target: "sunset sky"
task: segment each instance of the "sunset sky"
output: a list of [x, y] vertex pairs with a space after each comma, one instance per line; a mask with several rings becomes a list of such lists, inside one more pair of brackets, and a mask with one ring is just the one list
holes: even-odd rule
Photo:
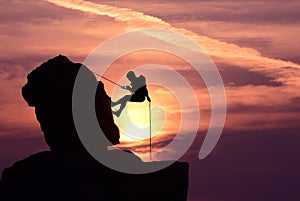
[[[157, 28], [176, 32], [194, 41], [210, 56], [221, 74], [225, 86], [227, 101], [227, 113], [225, 125], [220, 140], [213, 151], [203, 160], [198, 160], [198, 153], [210, 123], [211, 113], [211, 105], [207, 87], [202, 80], [185, 60], [174, 55], [157, 51], [142, 51], [129, 54], [120, 58], [112, 64], [104, 75], [122, 84], [129, 84], [123, 76], [126, 72], [134, 67], [147, 67], [137, 73], [148, 74], [147, 64], [157, 64], [150, 71], [159, 80], [170, 79], [167, 71], [160, 71], [156, 66], [166, 66], [184, 77], [191, 86], [197, 99], [201, 117], [196, 138], [193, 144], [180, 160], [190, 162], [190, 176], [189, 201], [250, 201], [299, 200], [300, 164], [300, 132], [300, 91], [300, 2], [295, 0], [278, 1], [256, 0], [250, 1], [228, 0], [191, 0], [183, 1], [177, 0], [105, 1], [95, 0], [86, 1], [76, 0], [51, 0], [45, 1], [29, 0], [23, 1], [19, 0], [3, 1], [0, 8], [0, 87], [0, 171], [11, 165], [16, 161], [39, 151], [48, 149], [35, 117], [33, 108], [29, 108], [21, 96], [21, 88], [26, 82], [26, 75], [42, 63], [59, 54], [63, 54], [74, 62], [82, 63], [97, 46], [108, 39], [122, 33], [140, 28]], [[172, 156], [172, 150], [167, 150], [168, 154], [160, 155], [164, 147], [173, 139], [176, 134], [182, 113], [187, 112], [180, 109], [180, 101], [185, 101], [188, 106], [189, 100], [178, 100], [174, 91], [151, 81], [149, 76], [149, 91], [153, 101], [153, 150], [158, 153], [155, 159], [164, 160]], [[142, 140], [149, 133], [134, 136], [140, 140], [132, 140], [132, 132], [137, 131], [126, 123], [125, 113], [116, 121], [122, 133], [122, 142], [120, 146], [129, 148], [137, 154], [145, 158], [148, 153], [148, 139]], [[138, 104], [130, 103], [127, 108], [130, 120], [140, 129], [147, 129], [148, 123], [147, 103]], [[103, 81], [108, 94], [115, 100], [126, 94], [108, 82]], [[175, 80], [171, 84], [179, 94], [185, 94], [185, 89]], [[193, 129], [186, 123], [186, 133]], [[164, 38], [164, 42], [172, 42], [172, 38]], [[135, 43], [134, 39], [130, 39], [128, 45]]]

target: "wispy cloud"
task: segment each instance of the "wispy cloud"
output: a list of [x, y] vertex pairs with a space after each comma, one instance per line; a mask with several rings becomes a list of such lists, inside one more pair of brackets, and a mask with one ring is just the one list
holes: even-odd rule
[[79, 10], [85, 12], [87, 12], [99, 15], [108, 16], [113, 18], [118, 21], [122, 22], [126, 22], [134, 24], [138, 24], [139, 26], [144, 25], [144, 26], [151, 25], [154, 23], [157, 25], [166, 26], [171, 26], [170, 24], [156, 17], [146, 15], [141, 12], [134, 11], [130, 9], [124, 8], [120, 8], [112, 6], [100, 4], [98, 4], [91, 2], [79, 0], [45, 0], [47, 1], [55, 4], [59, 6], [61, 6], [72, 9]]
[[[49, 2], [67, 8], [103, 16], [108, 16], [118, 21], [128, 23], [128, 30], [147, 27], [148, 28], [162, 28], [178, 32], [194, 40], [211, 56], [219, 60], [224, 61], [227, 63], [242, 66], [253, 71], [255, 71], [267, 74], [275, 79], [288, 84], [299, 84], [300, 82], [297, 78], [300, 65], [295, 63], [278, 59], [262, 56], [261, 53], [254, 49], [250, 48], [245, 48], [229, 43], [219, 41], [205, 36], [199, 35], [183, 28], [177, 28], [159, 18], [152, 16], [126, 8], [122, 8], [85, 1], [79, 0], [46, 0]], [[173, 43], [178, 43], [178, 41], [173, 41], [166, 38], [166, 42]], [[293, 73], [291, 73], [291, 69], [282, 68], [291, 66], [294, 67]]]

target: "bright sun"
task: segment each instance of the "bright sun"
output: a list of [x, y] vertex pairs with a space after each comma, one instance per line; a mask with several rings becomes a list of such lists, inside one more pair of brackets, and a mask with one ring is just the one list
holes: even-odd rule
[[[131, 103], [129, 102], [119, 118], [115, 118], [116, 122], [119, 127], [121, 134], [121, 141], [130, 141], [143, 140], [149, 138], [150, 132], [150, 119], [149, 102], [145, 101], [141, 103]], [[166, 120], [166, 115], [163, 109], [157, 106], [153, 106], [155, 107], [151, 107], [151, 118], [152, 120], [151, 125], [151, 129], [152, 137], [158, 135], [163, 128]], [[156, 119], [155, 123], [152, 119]], [[159, 119], [159, 121], [156, 120]]]
[[[140, 102], [142, 103], [132, 102], [128, 102], [120, 117], [113, 116], [116, 123], [120, 130], [120, 141], [125, 142], [133, 142], [142, 141], [150, 138], [150, 123], [151, 125], [151, 137], [162, 137], [169, 133], [176, 133], [180, 119], [180, 112], [174, 112], [179, 110], [179, 106], [177, 100], [173, 94], [168, 90], [164, 88], [159, 86], [149, 85], [148, 88], [150, 89], [152, 101], [150, 105], [148, 101]], [[150, 120], [150, 114], [149, 105], [151, 108], [151, 123]], [[123, 95], [117, 94], [119, 98]], [[114, 110], [118, 110], [118, 107], [112, 109]]]

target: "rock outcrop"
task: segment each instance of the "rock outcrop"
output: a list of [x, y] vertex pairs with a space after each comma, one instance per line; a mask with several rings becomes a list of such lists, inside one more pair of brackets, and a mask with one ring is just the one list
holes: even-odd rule
[[[147, 174], [126, 174], [111, 169], [101, 164], [87, 153], [78, 136], [74, 125], [72, 113], [72, 92], [75, 79], [80, 68], [85, 68], [91, 79], [97, 80], [85, 66], [71, 62], [67, 57], [60, 55], [42, 64], [28, 75], [28, 81], [22, 90], [22, 94], [28, 105], [35, 108], [35, 113], [51, 151], [40, 152], [15, 163], [12, 167], [4, 169], [0, 183], [0, 201], [41, 201], [58, 201], [62, 200], [83, 201], [116, 201], [120, 200], [125, 201], [153, 201], [183, 201], [187, 200], [189, 164], [182, 162], [176, 162], [162, 170]], [[112, 115], [110, 97], [105, 93], [103, 82], [98, 82], [95, 98], [95, 110], [99, 124], [109, 141], [113, 144], [119, 144], [119, 129], [115, 124]], [[129, 154], [131, 159], [145, 165], [135, 154]], [[122, 152], [121, 149], [109, 152]]]

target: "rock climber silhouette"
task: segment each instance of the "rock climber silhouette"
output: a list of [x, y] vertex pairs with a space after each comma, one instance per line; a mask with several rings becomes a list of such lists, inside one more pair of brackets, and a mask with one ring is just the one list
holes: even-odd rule
[[149, 96], [146, 84], [146, 80], [144, 76], [142, 75], [141, 75], [137, 77], [133, 71], [129, 71], [126, 76], [131, 83], [130, 82], [130, 86], [122, 86], [123, 89], [129, 90], [132, 94], [130, 95], [126, 95], [115, 102], [112, 102], [111, 105], [113, 107], [120, 104], [120, 106], [119, 110], [115, 111], [112, 113], [118, 117], [119, 117], [121, 113], [125, 107], [128, 101], [133, 102], [143, 102], [147, 97], [148, 102], [151, 102], [151, 100]]

